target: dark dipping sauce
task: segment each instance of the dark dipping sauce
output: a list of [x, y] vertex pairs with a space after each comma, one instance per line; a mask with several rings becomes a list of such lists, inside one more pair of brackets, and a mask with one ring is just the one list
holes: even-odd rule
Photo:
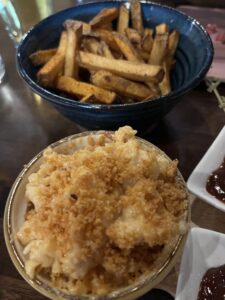
[[215, 268], [210, 268], [205, 274], [202, 279], [200, 286], [197, 300], [224, 300], [225, 298], [225, 265]]
[[206, 188], [208, 192], [219, 200], [225, 203], [225, 156], [224, 159], [222, 163], [219, 167], [219, 168], [212, 172], [207, 181]]

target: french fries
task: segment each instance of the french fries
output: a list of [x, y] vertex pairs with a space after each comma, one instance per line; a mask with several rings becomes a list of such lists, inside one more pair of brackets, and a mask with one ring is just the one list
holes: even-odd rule
[[174, 55], [178, 45], [179, 39], [179, 34], [178, 32], [174, 30], [169, 36], [168, 46], [169, 50], [169, 54], [171, 57], [172, 59]]
[[149, 61], [150, 64], [162, 65], [164, 59], [165, 59], [168, 49], [168, 34], [166, 33], [162, 34], [156, 34], [153, 44], [152, 50], [150, 54]]
[[82, 33], [82, 25], [79, 25], [75, 27], [71, 26], [67, 28], [67, 45], [65, 55], [64, 75], [69, 77], [73, 77], [77, 79], [78, 79], [78, 65], [76, 62], [76, 56], [79, 49], [80, 41]]
[[142, 41], [142, 46], [143, 50], [149, 53], [151, 52], [153, 44], [153, 40], [152, 36], [153, 34], [153, 30], [148, 28], [146, 28], [145, 30], [144, 28], [144, 33]]
[[98, 86], [125, 96], [141, 101], [146, 98], [151, 99], [153, 96], [153, 94], [149, 88], [148, 88], [143, 84], [134, 82], [118, 76], [106, 71], [98, 71], [91, 76], [91, 82], [97, 86]]
[[118, 33], [114, 33], [114, 38], [117, 45], [120, 49], [120, 50], [127, 59], [128, 60], [134, 62], [143, 62], [142, 58], [140, 57], [138, 53], [133, 46], [129, 40], [126, 36]]
[[98, 52], [105, 57], [112, 59], [114, 59], [114, 56], [111, 51], [107, 44], [103, 41], [101, 41]]
[[37, 76], [37, 80], [39, 84], [47, 88], [53, 88], [59, 92], [66, 93], [78, 101], [85, 103], [101, 103], [109, 105], [116, 103], [120, 103], [149, 100], [171, 92], [170, 72], [176, 62], [175, 55], [179, 40], [179, 34], [176, 30], [170, 31], [168, 24], [163, 23], [159, 24], [154, 28], [144, 28], [141, 9], [141, 2], [138, 0], [131, 0], [130, 10], [124, 3], [119, 7], [106, 8], [100, 11], [89, 23], [78, 20], [68, 19], [63, 24], [65, 29], [61, 35], [58, 47], [53, 49], [38, 50], [30, 55], [30, 60], [34, 66], [40, 66]]
[[98, 38], [104, 41], [110, 48], [111, 49], [115, 51], [120, 53], [120, 49], [119, 48], [115, 42], [114, 37], [112, 32], [101, 28], [96, 28], [98, 29], [93, 30], [94, 35]]
[[169, 73], [169, 68], [167, 62], [165, 62], [163, 63], [164, 75], [163, 80], [159, 83], [160, 91], [161, 91], [161, 95], [166, 95], [171, 91], [171, 87]]
[[138, 31], [132, 28], [127, 28], [125, 31], [126, 34], [131, 43], [138, 45], [142, 44], [141, 43], [141, 39], [142, 41], [141, 35], [137, 32]]
[[156, 34], [161, 34], [168, 33], [169, 32], [169, 28], [167, 24], [163, 23], [160, 23], [162, 24], [157, 25], [155, 29], [156, 30]]
[[72, 28], [77, 28], [81, 26], [82, 26], [82, 35], [87, 36], [85, 35], [90, 35], [91, 33], [91, 27], [88, 23], [81, 21], [70, 19], [69, 19], [64, 22], [64, 27], [67, 28], [74, 27]]
[[32, 62], [33, 65], [36, 66], [44, 65], [46, 63], [56, 54], [57, 50], [58, 49], [49, 49], [45, 50], [39, 50], [31, 54], [29, 57]]
[[142, 37], [144, 30], [142, 17], [141, 8], [141, 4], [139, 0], [132, 0], [131, 3], [131, 17], [133, 28], [137, 30], [137, 31]]
[[95, 54], [98, 54], [99, 46], [100, 48], [100, 43], [96, 38], [88, 37], [83, 40], [83, 47], [85, 51]]
[[58, 75], [62, 73], [64, 65], [66, 47], [67, 43], [67, 32], [63, 31], [60, 38], [60, 41], [58, 49], [55, 55], [38, 71], [37, 75], [37, 79], [40, 84], [47, 87], [50, 86], [50, 87], [54, 84], [54, 80], [56, 79]]
[[120, 9], [119, 10], [119, 15], [117, 25], [117, 32], [122, 33], [120, 34], [125, 34], [126, 29], [128, 28], [129, 22], [129, 11], [126, 7], [125, 5], [121, 5]]
[[61, 75], [58, 79], [56, 84], [56, 88], [66, 93], [78, 96], [85, 97], [92, 95], [93, 95], [101, 102], [106, 104], [110, 104], [115, 100], [116, 96], [117, 95], [113, 92], [108, 91], [90, 84], [78, 81], [70, 77], [62, 76]]
[[90, 103], [94, 101], [96, 99], [94, 95], [92, 94], [88, 94], [90, 95], [87, 95], [81, 98], [80, 101], [80, 102], [85, 103]]
[[118, 17], [119, 13], [119, 9], [117, 8], [104, 8], [106, 9], [102, 9], [99, 14], [98, 14], [89, 22], [90, 26], [95, 27], [99, 27], [103, 25], [107, 24], [111, 22]]
[[106, 70], [113, 73], [128, 79], [144, 82], [146, 81], [159, 82], [163, 79], [163, 72], [162, 67], [155, 65], [150, 65], [142, 63], [143, 64], [128, 61], [124, 60], [111, 59], [97, 55], [80, 51], [79, 54], [79, 63], [81, 67], [96, 71], [101, 70]]

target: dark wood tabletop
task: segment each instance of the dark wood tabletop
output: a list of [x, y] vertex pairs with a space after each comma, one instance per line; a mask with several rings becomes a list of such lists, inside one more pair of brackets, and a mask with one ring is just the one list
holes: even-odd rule
[[[0, 20], [0, 51], [6, 67], [6, 75], [4, 81], [0, 86], [0, 296], [0, 300], [38, 299], [42, 300], [46, 298], [35, 291], [20, 276], [10, 259], [5, 245], [3, 233], [3, 219], [4, 209], [8, 194], [13, 183], [24, 164], [28, 163], [37, 153], [51, 143], [71, 134], [77, 133], [85, 130], [62, 116], [50, 105], [32, 92], [19, 76], [16, 69], [15, 53], [16, 48], [4, 29], [3, 22]], [[206, 87], [203, 82], [199, 87], [186, 94], [179, 103], [168, 115], [152, 128], [144, 132], [139, 133], [139, 135], [155, 144], [168, 154], [172, 158], [178, 158], [180, 170], [186, 180], [224, 125], [225, 121], [225, 114], [218, 106], [217, 100], [214, 95], [206, 92]], [[23, 30], [27, 30], [32, 25], [45, 16], [61, 9], [73, 5], [75, 1], [48, 1], [42, 6], [35, 1], [24, 1], [15, 1], [19, 17], [22, 21]], [[192, 205], [192, 222], [201, 227], [207, 228], [225, 233], [225, 222], [224, 213], [208, 205], [197, 198]], [[177, 270], [173, 270], [160, 286], [164, 284], [166, 289], [173, 293], [175, 292]]]

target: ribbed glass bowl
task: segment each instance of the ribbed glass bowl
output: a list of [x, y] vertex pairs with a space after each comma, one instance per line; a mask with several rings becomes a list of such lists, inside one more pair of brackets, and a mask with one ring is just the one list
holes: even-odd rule
[[[190, 204], [188, 199], [187, 206], [183, 217], [186, 230], [175, 239], [167, 251], [160, 256], [154, 268], [154, 272], [151, 272], [149, 275], [142, 278], [134, 284], [124, 288], [115, 291], [105, 296], [71, 296], [51, 287], [50, 282], [45, 278], [38, 276], [33, 280], [30, 279], [26, 273], [24, 265], [25, 258], [22, 252], [23, 248], [16, 238], [16, 234], [19, 230], [24, 222], [24, 217], [27, 207], [27, 201], [25, 198], [25, 189], [29, 175], [37, 171], [42, 163], [43, 151], [42, 151], [29, 162], [20, 173], [12, 187], [7, 200], [4, 216], [4, 234], [7, 248], [13, 263], [21, 275], [31, 286], [42, 294], [52, 299], [71, 300], [91, 300], [131, 299], [135, 299], [149, 291], [159, 283], [171, 270], [179, 258], [183, 249], [187, 234], [190, 216]], [[67, 153], [84, 147], [87, 143], [88, 136], [91, 135], [94, 139], [104, 132], [102, 131], [86, 132], [67, 137], [51, 145], [53, 149], [60, 153]], [[145, 140], [138, 138], [144, 147], [154, 147], [160, 154], [169, 160], [168, 156], [158, 148]], [[183, 186], [186, 190], [186, 185], [182, 176], [178, 170], [177, 179]]]
[[63, 29], [63, 24], [65, 20], [71, 18], [85, 21], [89, 21], [93, 17], [103, 8], [118, 7], [124, 3], [129, 7], [129, 1], [102, 1], [84, 4], [85, 1], [79, 1], [80, 4], [55, 14], [43, 20], [28, 31], [17, 50], [17, 64], [18, 72], [33, 91], [49, 102], [60, 112], [66, 117], [88, 129], [116, 129], [120, 126], [126, 125], [130, 125], [135, 128], [148, 126], [158, 121], [164, 116], [181, 100], [181, 96], [192, 89], [199, 84], [206, 74], [211, 64], [213, 56], [213, 48], [211, 40], [204, 28], [194, 19], [175, 9], [147, 1], [141, 1], [143, 14], [144, 26], [153, 28], [160, 23], [168, 23], [170, 30], [176, 29], [180, 34], [180, 39], [176, 55], [176, 66], [171, 75], [172, 88], [172, 92], [168, 95], [152, 100], [137, 103], [108, 105], [82, 103], [62, 96], [58, 93], [42, 87], [36, 83], [36, 76], [37, 68], [33, 67], [29, 59], [29, 55], [37, 50], [55, 47], [58, 43], [60, 34]]

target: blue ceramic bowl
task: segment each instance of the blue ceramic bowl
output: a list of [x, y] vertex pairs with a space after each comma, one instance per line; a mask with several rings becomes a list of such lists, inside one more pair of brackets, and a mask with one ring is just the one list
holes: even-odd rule
[[42, 87], [36, 83], [36, 75], [37, 69], [33, 67], [29, 59], [30, 54], [39, 49], [44, 49], [51, 48], [57, 45], [60, 34], [63, 28], [62, 24], [67, 19], [72, 18], [85, 21], [89, 21], [94, 16], [102, 9], [106, 7], [119, 7], [123, 1], [104, 1], [84, 4], [70, 8], [55, 14], [43, 20], [31, 29], [25, 36], [18, 47], [17, 54], [17, 66], [20, 74], [33, 91], [52, 104], [59, 111], [65, 116], [84, 127], [91, 129], [114, 129], [126, 124], [136, 127], [148, 126], [158, 121], [170, 111], [180, 100], [182, 95], [197, 86], [204, 77], [208, 70], [211, 64], [213, 56], [213, 48], [211, 40], [209, 36], [202, 26], [194, 19], [172, 8], [149, 2], [142, 1], [142, 6], [144, 26], [149, 27], [154, 27], [158, 24], [164, 22], [169, 25], [170, 30], [175, 29], [180, 32], [180, 39], [176, 55], [176, 69], [171, 73], [172, 91], [169, 95], [152, 100], [131, 104], [100, 105], [92, 104], [84, 104], [62, 96]]

